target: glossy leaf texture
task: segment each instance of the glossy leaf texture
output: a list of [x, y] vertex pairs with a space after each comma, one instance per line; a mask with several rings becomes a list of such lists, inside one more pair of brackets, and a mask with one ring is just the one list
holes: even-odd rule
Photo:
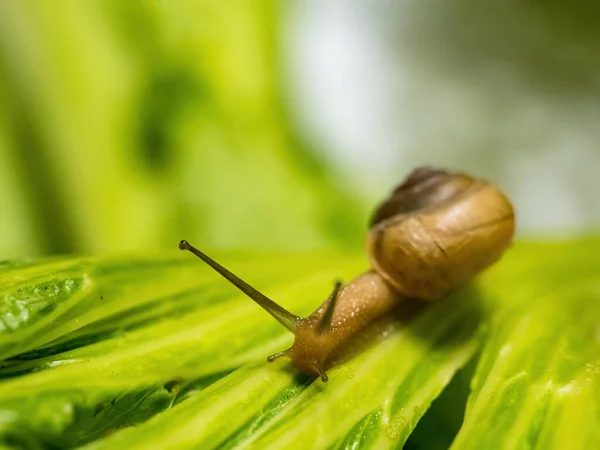
[[[0, 445], [10, 448], [270, 448], [448, 448], [592, 448], [600, 439], [600, 360], [600, 239], [590, 238], [572, 242], [516, 244], [502, 261], [473, 283], [432, 305], [400, 307], [398, 313], [374, 326], [346, 361], [328, 370], [329, 383], [298, 375], [286, 359], [267, 365], [265, 357], [290, 345], [293, 337], [263, 311], [189, 254], [154, 258], [63, 258], [5, 263], [0, 267]], [[215, 254], [222, 263], [293, 312], [306, 316], [326, 298], [336, 277], [347, 281], [368, 267], [364, 255], [334, 254], [293, 255], [237, 252]]]

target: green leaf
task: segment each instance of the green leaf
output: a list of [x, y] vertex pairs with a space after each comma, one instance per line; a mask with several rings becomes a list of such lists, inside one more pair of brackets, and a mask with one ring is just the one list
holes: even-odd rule
[[[353, 355], [328, 371], [329, 383], [298, 375], [288, 360], [267, 364], [265, 357], [290, 345], [293, 337], [269, 316], [194, 258], [180, 257], [129, 259], [107, 258], [63, 259], [7, 264], [2, 268], [0, 349], [5, 353], [0, 368], [0, 445], [31, 448], [69, 448], [87, 444], [91, 448], [403, 448], [443, 448], [453, 441], [453, 448], [588, 448], [599, 439], [599, 351], [600, 241], [592, 238], [576, 242], [548, 244], [519, 244], [497, 265], [474, 283], [432, 305], [404, 305], [402, 311], [373, 326]], [[294, 313], [307, 316], [328, 295], [334, 278], [348, 280], [368, 267], [363, 255], [339, 254], [288, 255], [249, 253], [225, 253], [216, 256], [228, 267]], [[461, 372], [462, 383], [452, 379], [471, 360], [470, 369]], [[470, 380], [472, 390], [466, 403], [465, 384]], [[462, 416], [465, 422], [454, 437]]]
[[[298, 381], [286, 362], [270, 366], [246, 367], [239, 369], [196, 396], [138, 428], [126, 430], [96, 444], [93, 448], [148, 448], [152, 446], [180, 448], [211, 448], [223, 445], [260, 448], [285, 448], [293, 444], [298, 448], [326, 448], [340, 441], [358, 441], [373, 448], [404, 441], [432, 400], [448, 382], [456, 370], [472, 356], [476, 348], [476, 331], [480, 322], [475, 296], [467, 297], [459, 295], [426, 311], [406, 326], [388, 324], [381, 330], [387, 337], [349, 362], [330, 371], [328, 383], [314, 382], [303, 389], [305, 381]], [[271, 409], [276, 409], [278, 414], [270, 415]]]
[[[564, 255], [556, 261], [554, 280], [546, 286], [538, 284], [537, 295], [530, 297], [527, 303], [512, 308], [496, 317], [475, 377], [464, 424], [452, 448], [544, 448], [592, 448], [600, 442], [600, 297], [600, 273], [596, 270], [592, 277], [587, 269], [600, 267], [600, 255], [593, 249]], [[525, 291], [534, 284], [525, 280], [520, 285]], [[568, 273], [572, 275], [569, 280], [559, 277]]]

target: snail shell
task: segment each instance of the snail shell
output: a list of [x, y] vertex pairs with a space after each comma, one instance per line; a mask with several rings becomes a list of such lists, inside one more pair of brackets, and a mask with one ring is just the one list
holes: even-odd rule
[[367, 239], [367, 251], [373, 268], [399, 292], [407, 296], [428, 300], [437, 300], [446, 292], [465, 283], [478, 273], [498, 260], [512, 241], [515, 227], [513, 207], [504, 194], [497, 188], [486, 181], [463, 174], [425, 168], [418, 168], [410, 175], [375, 212]]

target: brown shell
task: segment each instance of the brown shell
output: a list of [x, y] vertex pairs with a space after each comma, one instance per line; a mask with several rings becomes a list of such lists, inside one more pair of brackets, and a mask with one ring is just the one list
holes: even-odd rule
[[484, 180], [476, 179], [464, 174], [419, 167], [410, 175], [375, 212], [367, 239], [367, 247], [372, 266], [382, 277], [404, 295], [428, 300], [438, 299], [447, 291], [459, 286], [499, 259], [512, 240], [515, 228], [513, 207], [501, 191]]

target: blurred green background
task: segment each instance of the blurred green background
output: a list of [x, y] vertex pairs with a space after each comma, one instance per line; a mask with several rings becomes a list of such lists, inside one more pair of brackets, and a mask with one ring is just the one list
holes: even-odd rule
[[600, 203], [596, 200], [600, 167], [600, 76], [600, 32], [596, 25], [600, 7], [590, 2], [534, 2], [493, 0], [484, 4], [470, 1], [290, 1], [81, 1], [1, 0], [0, 11], [0, 258], [74, 252], [93, 253], [169, 250], [183, 237], [203, 247], [231, 247], [292, 250], [362, 248], [368, 214], [376, 202], [416, 165], [429, 164], [472, 171], [499, 183], [516, 202], [521, 234], [575, 234], [599, 227]]

